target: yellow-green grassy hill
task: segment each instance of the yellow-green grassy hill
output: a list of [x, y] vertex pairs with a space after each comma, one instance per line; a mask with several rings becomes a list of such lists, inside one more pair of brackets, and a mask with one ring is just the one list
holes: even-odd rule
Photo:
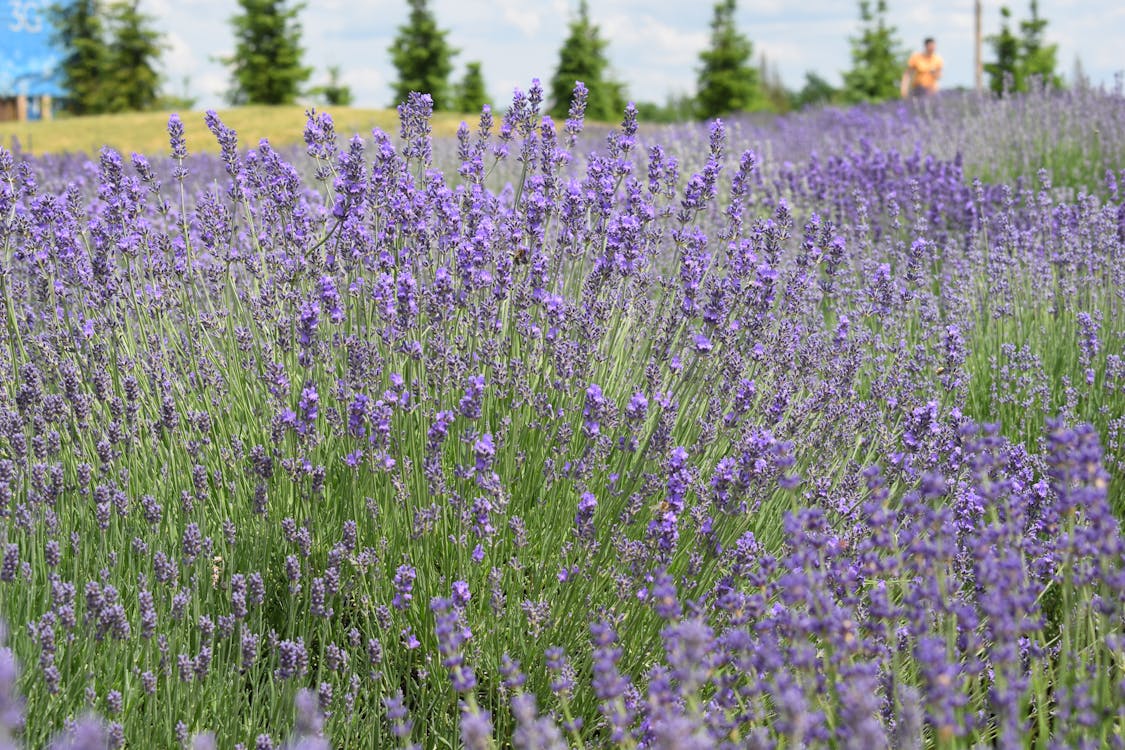
[[[37, 154], [52, 153], [84, 153], [92, 155], [107, 145], [125, 154], [136, 152], [148, 155], [158, 155], [170, 151], [166, 129], [169, 111], [74, 117], [60, 117], [52, 121], [18, 122], [0, 122], [0, 146], [10, 149], [15, 137], [23, 151]], [[250, 106], [217, 111], [223, 122], [238, 133], [240, 145], [246, 147], [255, 145], [264, 137], [277, 147], [302, 142], [306, 118], [304, 106]], [[342, 143], [356, 132], [366, 136], [376, 127], [397, 136], [398, 118], [394, 109], [368, 109], [324, 107], [332, 117]], [[202, 112], [181, 112], [189, 152], [218, 152], [218, 146], [204, 124]], [[452, 136], [463, 119], [474, 127], [477, 117], [442, 112], [434, 115], [433, 126], [435, 136]]]

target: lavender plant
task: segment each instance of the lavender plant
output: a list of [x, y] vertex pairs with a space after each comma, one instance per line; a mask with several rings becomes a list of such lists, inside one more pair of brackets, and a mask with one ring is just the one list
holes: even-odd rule
[[247, 150], [213, 112], [206, 116], [222, 155], [190, 156], [178, 117], [169, 122], [171, 159], [102, 152], [95, 164], [0, 153], [0, 270], [5, 318], [0, 345], [0, 611], [13, 628], [0, 652], [0, 745], [44, 746], [481, 747], [1061, 746], [1118, 743], [1125, 729], [1125, 548], [1119, 526], [1125, 397], [1122, 202], [1115, 186], [1062, 196], [1041, 173], [1037, 189], [969, 179], [962, 158], [863, 139], [786, 162], [745, 147], [746, 131], [719, 123], [662, 146], [639, 130], [634, 109], [600, 141], [583, 135], [581, 88], [563, 128], [544, 116], [537, 82], [498, 121], [487, 108], [475, 133], [464, 126], [455, 144], [430, 141], [428, 96], [414, 95], [400, 107], [401, 132], [340, 141], [328, 114], [309, 112], [304, 155], [283, 154], [264, 141]]

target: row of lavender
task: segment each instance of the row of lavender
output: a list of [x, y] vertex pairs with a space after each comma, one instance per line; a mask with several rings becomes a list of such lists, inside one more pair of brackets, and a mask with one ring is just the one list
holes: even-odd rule
[[[748, 152], [720, 123], [661, 146], [640, 138], [632, 114], [601, 143], [582, 138], [582, 89], [566, 124], [540, 119], [537, 85], [495, 125], [489, 113], [451, 149], [430, 142], [426, 97], [404, 104], [399, 142], [381, 133], [339, 146], [327, 115], [311, 114], [298, 167], [264, 143], [244, 153], [217, 117], [207, 116], [223, 156], [188, 157], [177, 117], [170, 122], [172, 160], [102, 154], [97, 165], [0, 154], [0, 233], [5, 321], [0, 338], [0, 612], [11, 628], [0, 654], [0, 747], [176, 746], [325, 746], [601, 747], [941, 746], [1112, 743], [1125, 731], [1125, 548], [1115, 515], [1125, 454], [1125, 216], [1114, 176], [1064, 200], [1043, 173], [1032, 188], [972, 183], [958, 159], [876, 146], [881, 113], [871, 113], [872, 136], [789, 163]], [[1125, 110], [1119, 96], [1102, 94], [1099, 108]]]

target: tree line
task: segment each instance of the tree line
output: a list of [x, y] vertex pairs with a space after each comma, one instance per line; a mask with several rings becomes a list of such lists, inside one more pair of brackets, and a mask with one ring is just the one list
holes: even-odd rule
[[62, 73], [67, 94], [65, 100], [67, 109], [77, 115], [150, 109], [158, 104], [161, 83], [158, 62], [164, 47], [161, 34], [154, 29], [152, 19], [139, 10], [139, 0], [115, 0], [106, 4], [95, 0], [75, 0], [67, 4], [50, 6], [48, 16], [55, 30], [55, 40], [63, 50]]
[[[803, 88], [789, 91], [765, 55], [755, 59], [753, 41], [736, 25], [737, 0], [718, 0], [713, 7], [708, 46], [700, 53], [696, 90], [693, 95], [675, 95], [662, 104], [639, 103], [640, 116], [652, 120], [705, 119], [734, 112], [783, 111], [818, 104], [852, 104], [887, 101], [899, 95], [899, 81], [907, 55], [896, 28], [888, 23], [888, 1], [859, 1], [859, 33], [850, 39], [850, 68], [842, 73], [842, 86], [836, 87], [814, 72], [807, 72]], [[65, 53], [62, 66], [67, 108], [78, 115], [192, 105], [185, 97], [161, 96], [160, 58], [166, 47], [152, 17], [140, 12], [138, 0], [77, 0], [52, 6], [50, 14], [56, 40]], [[347, 106], [353, 99], [338, 66], [328, 67], [326, 83], [305, 88], [314, 70], [305, 65], [300, 14], [307, 5], [293, 0], [238, 0], [238, 11], [230, 20], [235, 42], [234, 54], [220, 59], [230, 70], [231, 84], [226, 97], [231, 104], [286, 104], [306, 96], [330, 105]], [[459, 80], [451, 81], [459, 51], [449, 40], [450, 32], [440, 26], [428, 0], [408, 0], [409, 12], [388, 50], [396, 75], [391, 106], [405, 100], [411, 90], [430, 93], [436, 110], [477, 112], [489, 99], [480, 61], [468, 61]], [[581, 0], [558, 53], [558, 64], [548, 86], [550, 113], [565, 118], [575, 82], [582, 81], [588, 90], [587, 117], [608, 122], [619, 117], [626, 103], [626, 85], [614, 76], [608, 55], [609, 44], [591, 15], [588, 0]], [[1057, 46], [1045, 41], [1046, 20], [1039, 16], [1037, 0], [1030, 0], [1030, 17], [1012, 30], [1010, 8], [1001, 7], [1001, 31], [987, 39], [995, 58], [984, 66], [991, 90], [999, 95], [1026, 90], [1036, 79], [1049, 86], [1062, 86], [1057, 70]]]

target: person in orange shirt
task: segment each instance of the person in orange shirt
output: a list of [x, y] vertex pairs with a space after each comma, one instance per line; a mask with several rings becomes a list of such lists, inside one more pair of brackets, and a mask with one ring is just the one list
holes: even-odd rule
[[935, 94], [938, 89], [938, 84], [942, 71], [944, 62], [942, 58], [936, 51], [936, 44], [934, 38], [925, 38], [924, 43], [924, 51], [911, 54], [901, 82], [901, 94], [904, 99], [909, 95], [920, 96]]

